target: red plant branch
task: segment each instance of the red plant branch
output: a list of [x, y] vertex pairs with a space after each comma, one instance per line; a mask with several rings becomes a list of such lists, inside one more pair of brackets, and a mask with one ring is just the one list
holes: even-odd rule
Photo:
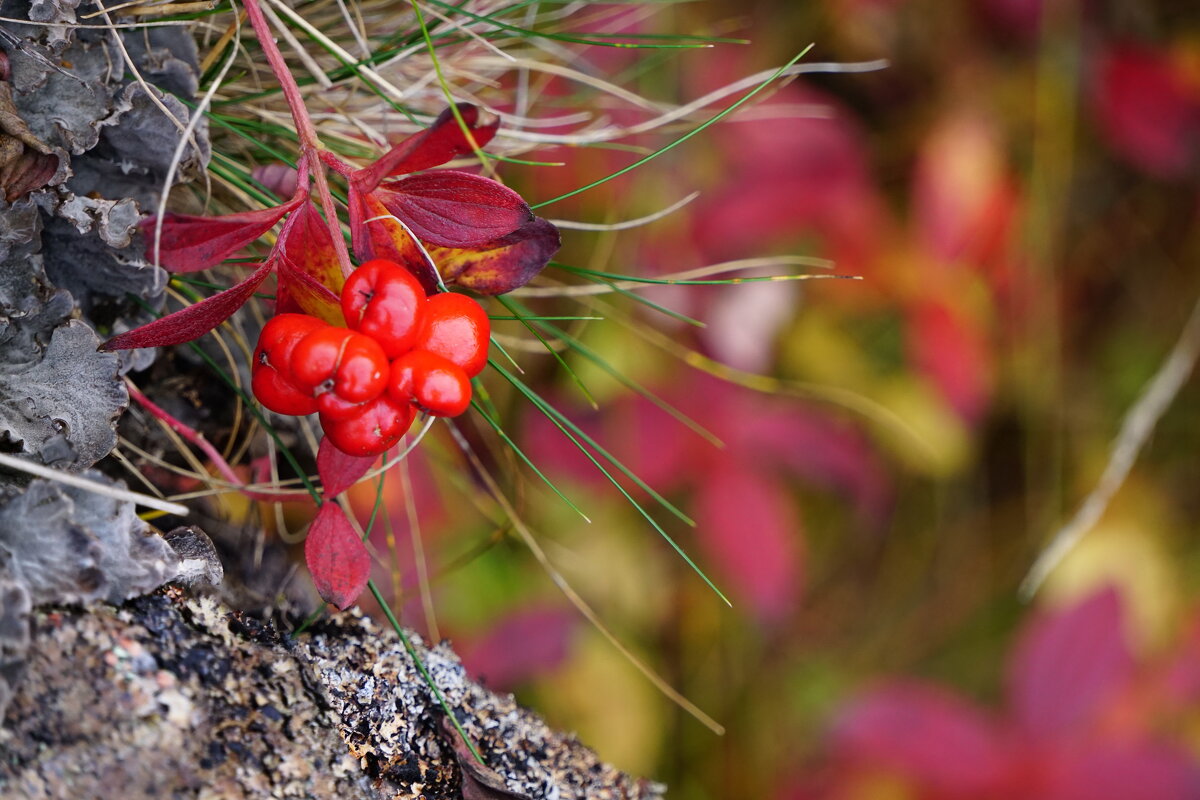
[[300, 89], [275, 42], [270, 28], [257, 0], [244, 0], [245, 11], [271, 69], [278, 82], [290, 110], [298, 135], [301, 152], [313, 177], [316, 189], [342, 272], [347, 277], [353, 269], [326, 177], [320, 165], [323, 148], [303, 100]]
[[152, 415], [163, 422], [202, 451], [227, 481], [240, 487], [240, 491], [251, 499], [262, 502], [273, 502], [294, 501], [298, 497], [291, 495], [256, 491], [246, 489], [244, 480], [237, 474], [220, 453], [203, 435], [175, 418], [144, 395], [128, 378], [126, 383], [130, 396]]

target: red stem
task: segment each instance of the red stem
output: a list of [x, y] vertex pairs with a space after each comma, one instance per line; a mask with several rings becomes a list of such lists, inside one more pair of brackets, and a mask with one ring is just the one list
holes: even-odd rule
[[263, 52], [289, 107], [296, 128], [302, 156], [307, 156], [308, 169], [313, 178], [324, 215], [343, 274], [348, 277], [353, 269], [324, 170], [320, 166], [323, 149], [302, 97], [301, 91], [276, 44], [268, 22], [257, 0], [244, 0], [243, 5]]
[[332, 153], [326, 150], [322, 150], [319, 154], [321, 161], [327, 166], [342, 175], [347, 176], [356, 169], [355, 167], [343, 161]]
[[[202, 451], [227, 481], [241, 487], [245, 487], [245, 481], [241, 479], [216, 448], [200, 433], [175, 418], [144, 395], [128, 378], [126, 383], [130, 396], [152, 415], [166, 424]], [[291, 495], [259, 492], [243, 488], [239, 490], [248, 497], [261, 502], [271, 502], [294, 501], [297, 497]]]

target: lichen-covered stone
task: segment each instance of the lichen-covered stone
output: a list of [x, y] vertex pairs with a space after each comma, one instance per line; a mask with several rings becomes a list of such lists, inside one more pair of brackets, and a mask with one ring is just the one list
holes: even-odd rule
[[[438, 706], [397, 636], [352, 613], [338, 615], [292, 642], [272, 627], [235, 613], [211, 599], [187, 599], [177, 590], [166, 590], [114, 609], [35, 611], [35, 634], [26, 657], [26, 676], [17, 684], [0, 737], [0, 797], [43, 798], [118, 797], [122, 800], [193, 798], [378, 798], [449, 800], [461, 797], [461, 773]], [[539, 717], [517, 706], [511, 696], [497, 695], [471, 682], [448, 646], [426, 649], [414, 638], [415, 647], [469, 737], [510, 790], [540, 800], [651, 800], [662, 796], [662, 786], [630, 777], [603, 762], [572, 737], [549, 729]]]

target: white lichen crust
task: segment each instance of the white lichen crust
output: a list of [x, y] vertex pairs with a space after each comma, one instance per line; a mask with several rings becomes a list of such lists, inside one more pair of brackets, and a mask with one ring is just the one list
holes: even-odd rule
[[[167, 589], [114, 609], [35, 611], [34, 636], [0, 733], [0, 798], [118, 797], [124, 800], [187, 798], [391, 798], [446, 800], [462, 797], [462, 775], [451, 740], [443, 730], [441, 711], [396, 635], [355, 614], [341, 614], [292, 642], [269, 625], [240, 615], [210, 599], [187, 599], [180, 590]], [[549, 729], [539, 717], [517, 706], [510, 695], [496, 695], [469, 680], [454, 653], [444, 645], [430, 650], [417, 648], [468, 735], [513, 795], [545, 800], [651, 800], [662, 796], [662, 786], [623, 775], [567, 734]]]

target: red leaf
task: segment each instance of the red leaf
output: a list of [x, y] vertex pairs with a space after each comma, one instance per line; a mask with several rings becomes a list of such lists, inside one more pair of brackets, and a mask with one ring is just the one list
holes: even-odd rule
[[991, 120], [970, 112], [954, 111], [936, 123], [924, 137], [914, 172], [910, 206], [916, 235], [935, 259], [927, 268], [964, 267], [998, 255], [1010, 241], [1016, 199], [999, 130]]
[[359, 480], [377, 460], [378, 456], [359, 457], [346, 454], [333, 445], [328, 439], [323, 437], [320, 443], [317, 458], [317, 469], [327, 498], [340, 494]]
[[834, 746], [840, 756], [868, 767], [883, 768], [919, 782], [932, 795], [940, 797], [994, 797], [987, 792], [1003, 781], [1008, 765], [1008, 759], [988, 721], [981, 713], [955, 696], [937, 688], [913, 683], [901, 683], [880, 688], [858, 699], [842, 712], [833, 732]]
[[1190, 86], [1185, 72], [1169, 54], [1140, 46], [1116, 46], [1104, 54], [1098, 66], [1094, 91], [1094, 103], [1101, 133], [1108, 139], [1110, 146], [1129, 162], [1151, 176], [1164, 179], [1176, 179], [1186, 176], [1197, 164], [1197, 140], [1200, 136], [1200, 93]]
[[344, 279], [328, 226], [312, 202], [307, 199], [290, 215], [281, 232], [276, 249], [280, 257], [280, 282], [284, 284], [288, 297], [306, 313], [338, 326], [345, 325], [338, 298]]
[[1133, 660], [1123, 633], [1120, 598], [1114, 589], [1108, 588], [1072, 607], [1044, 616], [1026, 627], [1009, 666], [1009, 694], [1015, 720], [1029, 735], [1040, 738], [1063, 735], [1088, 725], [1105, 710], [1105, 703], [1113, 698], [1133, 674]]
[[1186, 751], [1145, 742], [1130, 742], [1093, 746], [1082, 752], [1068, 755], [1062, 760], [1053, 774], [1050, 787], [1038, 796], [1050, 800], [1127, 800], [1131, 798], [1200, 798], [1200, 770]]
[[1200, 618], [1193, 610], [1190, 614], [1184, 634], [1169, 658], [1169, 662], [1164, 670], [1163, 685], [1163, 692], [1169, 702], [1179, 706], [1200, 707]]
[[930, 378], [942, 396], [964, 421], [972, 424], [978, 421], [986, 410], [991, 396], [994, 380], [993, 353], [980, 321], [938, 300], [928, 299], [917, 304], [909, 311], [910, 321], [908, 348], [913, 364]]
[[429, 251], [445, 281], [487, 295], [499, 295], [521, 286], [538, 274], [562, 244], [556, 226], [541, 218], [535, 217], [520, 228], [507, 235], [476, 248], [456, 249], [431, 246]]
[[699, 536], [709, 556], [701, 562], [715, 565], [730, 583], [736, 600], [749, 601], [754, 612], [766, 622], [777, 621], [793, 609], [800, 594], [802, 532], [787, 493], [768, 473], [751, 471], [742, 465], [723, 463], [712, 467], [702, 487], [697, 511]]
[[[576, 627], [578, 616], [566, 608], [539, 604], [517, 609], [492, 622], [477, 640], [454, 638], [468, 672], [483, 679], [492, 690], [510, 691], [522, 682], [551, 671], [564, 662], [569, 654], [572, 634]], [[520, 647], [514, 647], [513, 642], [521, 642]]]
[[892, 491], [887, 474], [870, 445], [855, 428], [814, 410], [793, 405], [782, 407], [759, 395], [717, 380], [704, 378], [693, 390], [708, 402], [718, 394], [729, 395], [734, 404], [716, 431], [727, 443], [727, 458], [745, 464], [751, 463], [768, 469], [787, 468], [806, 483], [843, 493], [865, 528], [879, 529], [885, 522], [892, 505]]
[[283, 281], [276, 287], [276, 297], [274, 309], [274, 314], [294, 313], [299, 314], [305, 313], [298, 303], [293, 300], [289, 290], [287, 281]]
[[316, 588], [323, 599], [343, 610], [353, 604], [366, 586], [370, 573], [370, 556], [339, 505], [333, 502], [325, 502], [310, 527], [305, 544], [305, 558]]
[[[396, 145], [370, 166], [354, 173], [351, 180], [363, 191], [370, 191], [387, 177], [415, 172], [441, 165], [458, 156], [473, 152], [473, 147], [464, 134], [451, 109], [447, 107], [426, 131], [410, 136]], [[492, 139], [499, 125], [499, 118], [491, 116], [481, 124], [479, 108], [470, 104], [461, 103], [457, 107], [469, 129], [477, 147], [482, 148]]]
[[[821, 117], [755, 120], [713, 131], [721, 160], [716, 168], [723, 177], [720, 184], [697, 201], [694, 213], [689, 215], [696, 246], [711, 259], [738, 258], [747, 251], [760, 252], [768, 243], [790, 241], [807, 231], [817, 232], [842, 271], [859, 272], [890, 226], [870, 164], [871, 159], [866, 136], [853, 113], [832, 96], [795, 83], [780, 90], [778, 101], [822, 107]], [[722, 84], [730, 65], [718, 65]]]
[[25, 194], [41, 188], [51, 181], [58, 171], [60, 163], [59, 156], [53, 153], [40, 153], [25, 145], [22, 154], [0, 168], [0, 186], [8, 203], [13, 203]]
[[339, 296], [307, 274], [291, 268], [281, 262], [278, 272], [279, 286], [277, 290], [276, 313], [304, 313], [321, 319], [335, 326], [344, 327], [345, 321], [340, 306]]
[[497, 182], [474, 174], [452, 170], [440, 171], [411, 176], [384, 184], [374, 193], [387, 209], [405, 223], [416, 237], [425, 243], [445, 247], [477, 247], [511, 233], [532, 219], [532, 212], [517, 193]]
[[272, 270], [273, 264], [268, 261], [260, 265], [258, 269], [238, 284], [206, 299], [140, 327], [111, 338], [100, 346], [100, 350], [118, 350], [175, 345], [193, 340], [212, 330], [232, 315], [239, 307], [245, 303]]
[[409, 230], [384, 207], [373, 193], [361, 194], [351, 186], [349, 194], [349, 212], [352, 241], [356, 258], [361, 262], [376, 258], [384, 258], [404, 266], [419, 280], [428, 295], [438, 291], [438, 282], [436, 268]]
[[217, 264], [260, 237], [302, 200], [296, 199], [280, 206], [249, 212], [220, 216], [202, 216], [167, 214], [164, 218], [157, 253], [155, 249], [155, 230], [157, 217], [149, 217], [140, 224], [147, 243], [147, 252], [165, 268], [177, 272], [189, 272], [204, 269]]

